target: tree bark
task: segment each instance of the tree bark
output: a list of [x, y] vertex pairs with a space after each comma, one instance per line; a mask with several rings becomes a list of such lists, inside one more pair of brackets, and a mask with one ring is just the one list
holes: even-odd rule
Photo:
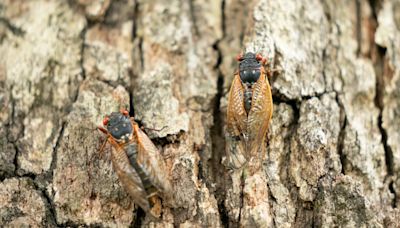
[[[123, 227], [400, 227], [400, 75], [400, 0], [309, 1], [233, 0], [180, 1], [144, 0], [74, 0], [68, 1], [46, 0], [2, 0], [0, 6], [0, 227], [76, 227], [80, 226]], [[280, 69], [271, 79], [274, 104], [274, 111], [268, 134], [266, 154], [262, 170], [243, 178], [239, 171], [228, 171], [221, 163], [225, 155], [225, 121], [228, 91], [237, 65], [234, 57], [242, 51], [259, 52], [270, 59], [273, 68]], [[175, 208], [163, 207], [161, 220], [154, 219], [137, 207], [122, 187], [111, 165], [109, 144], [102, 154], [99, 150], [105, 139], [97, 129], [104, 115], [126, 107], [159, 149], [165, 160], [174, 188]]]

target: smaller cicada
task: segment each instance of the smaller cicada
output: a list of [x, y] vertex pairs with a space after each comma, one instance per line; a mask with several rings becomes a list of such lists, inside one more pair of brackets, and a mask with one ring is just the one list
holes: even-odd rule
[[266, 68], [266, 59], [259, 54], [249, 52], [244, 55], [242, 54], [237, 57], [239, 64], [239, 69], [235, 74], [229, 94], [227, 112], [227, 134], [226, 161], [228, 168], [237, 169], [241, 167], [253, 158], [259, 159], [261, 161], [265, 152], [265, 139], [273, 109], [273, 104], [271, 91], [267, 76], [271, 73]]
[[107, 135], [107, 140], [113, 147], [111, 154], [111, 159], [115, 170], [123, 186], [133, 199], [135, 203], [139, 205], [145, 212], [150, 212], [154, 217], [159, 217], [161, 212], [161, 206], [160, 197], [168, 198], [171, 193], [171, 185], [165, 167], [164, 160], [156, 147], [148, 137], [139, 127], [133, 118], [129, 117], [128, 111], [123, 110], [120, 112], [114, 112], [104, 118], [103, 123], [104, 127], [99, 127], [100, 130]]

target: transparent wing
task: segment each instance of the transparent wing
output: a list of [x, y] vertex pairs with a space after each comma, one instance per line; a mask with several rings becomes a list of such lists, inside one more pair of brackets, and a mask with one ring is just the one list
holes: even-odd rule
[[242, 83], [241, 83], [239, 74], [236, 74], [232, 83], [231, 88], [229, 94], [227, 112], [227, 134], [226, 139], [227, 143], [226, 150], [227, 167], [236, 169], [242, 167], [246, 163], [247, 159], [246, 149], [246, 145], [247, 123], [247, 114], [244, 107], [243, 99], [244, 95]]
[[232, 83], [232, 85], [229, 93], [227, 113], [227, 132], [232, 136], [237, 136], [242, 137], [246, 130], [247, 114], [244, 105], [243, 101], [244, 97], [244, 89], [240, 80], [239, 74], [236, 74]]
[[248, 117], [247, 127], [248, 137], [248, 153], [252, 156], [260, 156], [259, 152], [260, 146], [264, 147], [266, 134], [268, 130], [270, 120], [272, 116], [273, 106], [272, 96], [270, 86], [265, 74], [263, 71], [259, 79], [255, 84], [253, 88], [252, 105]]
[[234, 137], [227, 136], [226, 139], [226, 160], [223, 162], [225, 166], [229, 169], [238, 169], [242, 167], [242, 166], [246, 164], [247, 160], [244, 145], [245, 147], [245, 143], [241, 140], [238, 139]]
[[153, 143], [143, 131], [136, 125], [134, 125], [134, 129], [136, 137], [138, 148], [137, 162], [142, 168], [144, 170], [150, 181], [164, 196], [167, 195], [169, 196], [171, 193], [171, 185], [169, 177], [168, 178], [166, 168], [164, 160], [159, 151]]

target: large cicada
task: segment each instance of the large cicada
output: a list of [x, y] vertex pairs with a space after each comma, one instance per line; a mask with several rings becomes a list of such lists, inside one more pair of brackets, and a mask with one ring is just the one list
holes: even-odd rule
[[253, 158], [259, 159], [261, 161], [265, 152], [265, 139], [271, 117], [272, 117], [273, 105], [271, 91], [267, 76], [271, 72], [266, 70], [266, 59], [259, 54], [249, 53], [239, 55], [237, 59], [239, 62], [239, 69], [235, 74], [229, 94], [227, 112], [227, 148], [226, 146], [227, 154], [226, 161], [229, 168], [237, 169], [241, 167]]
[[113, 147], [111, 154], [111, 159], [115, 170], [123, 186], [133, 199], [135, 203], [139, 205], [145, 212], [150, 212], [154, 217], [159, 217], [161, 212], [161, 206], [160, 197], [168, 198], [171, 193], [171, 185], [165, 169], [164, 161], [158, 150], [149, 138], [139, 127], [133, 118], [129, 118], [129, 114], [125, 109], [120, 112], [114, 112], [104, 118], [103, 124], [106, 128], [100, 127], [98, 128], [107, 135], [107, 140]]

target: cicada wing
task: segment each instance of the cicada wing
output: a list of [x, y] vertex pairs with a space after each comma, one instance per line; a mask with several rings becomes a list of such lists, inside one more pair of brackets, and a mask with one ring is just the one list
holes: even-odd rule
[[245, 138], [247, 134], [247, 114], [245, 109], [243, 100], [244, 98], [244, 89], [241, 82], [239, 74], [236, 74], [233, 81], [229, 94], [227, 112], [227, 141], [226, 152], [228, 167], [236, 168], [236, 169], [241, 167], [247, 162], [248, 156], [246, 152], [246, 140]]
[[130, 162], [123, 148], [118, 145], [116, 145], [112, 151], [112, 160], [114, 168], [123, 186], [133, 199], [135, 203], [139, 205], [146, 212], [150, 211], [150, 207], [148, 199], [141, 180], [138, 174], [130, 164]]
[[172, 193], [171, 184], [170, 179], [167, 172], [164, 160], [159, 151], [153, 143], [143, 131], [136, 125], [134, 127], [138, 148], [137, 162], [143, 169], [148, 177], [150, 181], [157, 189], [162, 195], [169, 197]]
[[253, 156], [263, 156], [259, 154], [260, 148], [265, 146], [265, 140], [266, 134], [268, 130], [270, 120], [272, 116], [273, 106], [272, 96], [270, 86], [268, 81], [264, 72], [263, 72], [259, 79], [255, 84], [253, 88], [252, 105], [248, 117], [247, 127], [248, 127], [247, 131], [249, 136], [248, 141], [248, 145], [249, 153]]
[[247, 161], [245, 150], [245, 143], [238, 138], [234, 137], [227, 136], [226, 139], [226, 159], [224, 162], [225, 166], [230, 169], [238, 169], [242, 167]]
[[239, 74], [236, 74], [232, 83], [231, 88], [229, 93], [227, 113], [227, 133], [231, 135], [231, 136], [235, 136], [242, 137], [243, 134], [245, 134], [246, 130], [247, 113], [244, 107], [244, 89], [241, 82]]

